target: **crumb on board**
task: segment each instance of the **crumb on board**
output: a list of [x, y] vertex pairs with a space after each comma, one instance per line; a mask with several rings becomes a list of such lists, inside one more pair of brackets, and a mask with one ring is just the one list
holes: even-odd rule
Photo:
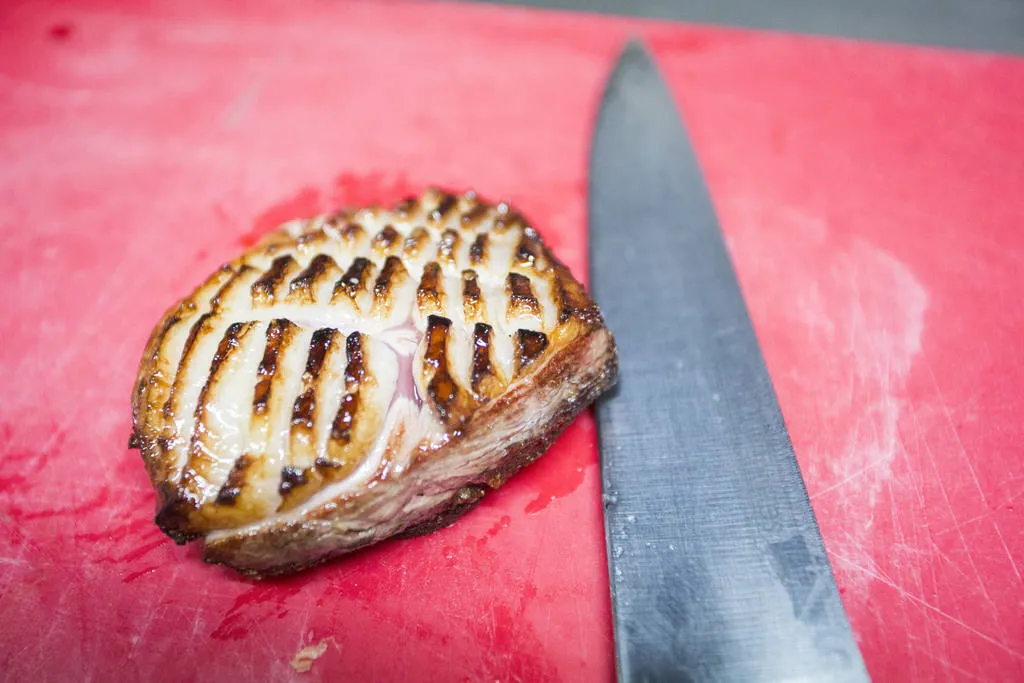
[[333, 637], [327, 637], [314, 644], [307, 645], [298, 651], [293, 658], [290, 663], [294, 670], [301, 673], [308, 672], [312, 668], [313, 662], [325, 653], [329, 644], [337, 645]]

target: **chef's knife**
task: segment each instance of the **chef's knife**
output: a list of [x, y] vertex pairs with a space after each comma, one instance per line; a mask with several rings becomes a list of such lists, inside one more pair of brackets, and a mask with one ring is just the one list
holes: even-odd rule
[[607, 84], [597, 123], [590, 164], [589, 213], [593, 293], [617, 339], [621, 380], [616, 394], [598, 406], [598, 420], [618, 671], [621, 681], [863, 681], [868, 679], [847, 620], [778, 404], [690, 141], [656, 66], [640, 44], [627, 46]]

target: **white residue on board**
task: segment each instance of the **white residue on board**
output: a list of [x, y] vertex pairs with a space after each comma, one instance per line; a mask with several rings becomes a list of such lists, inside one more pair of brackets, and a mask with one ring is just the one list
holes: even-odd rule
[[767, 338], [783, 338], [800, 351], [800, 359], [792, 364], [790, 382], [801, 386], [800, 399], [815, 401], [814, 409], [803, 408], [827, 429], [815, 435], [799, 454], [814, 500], [829, 498], [825, 504], [844, 518], [843, 536], [830, 538], [832, 550], [865, 567], [872, 566], [875, 509], [886, 486], [893, 486], [903, 493], [913, 482], [894, 481], [892, 463], [902, 447], [898, 425], [907, 403], [907, 379], [921, 349], [929, 294], [908, 266], [893, 254], [858, 237], [851, 218], [843, 230], [834, 230], [824, 218], [790, 207], [775, 207], [752, 203], [739, 207], [743, 215], [731, 244], [752, 309], [772, 310], [771, 330], [766, 331]]

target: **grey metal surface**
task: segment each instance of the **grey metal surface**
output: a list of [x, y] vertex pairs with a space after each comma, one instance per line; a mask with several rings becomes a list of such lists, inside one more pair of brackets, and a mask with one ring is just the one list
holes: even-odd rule
[[616, 394], [597, 407], [618, 666], [622, 681], [859, 681], [868, 680], [838, 593], [776, 398], [696, 159], [677, 112], [656, 68], [642, 47], [632, 43], [623, 54], [605, 92], [592, 148], [589, 201], [592, 289], [619, 344], [621, 378]]
[[805, 33], [966, 49], [1024, 54], [1024, 0], [674, 0], [483, 0], [492, 4], [533, 6], [539, 8], [581, 11], [792, 32]]

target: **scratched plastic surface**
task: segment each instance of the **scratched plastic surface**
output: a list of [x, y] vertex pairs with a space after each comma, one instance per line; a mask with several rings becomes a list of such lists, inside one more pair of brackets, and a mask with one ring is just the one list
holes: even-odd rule
[[[592, 117], [604, 78], [625, 36], [645, 34], [688, 117], [800, 459], [848, 611], [870, 670], [877, 680], [1007, 680], [1024, 677], [1024, 457], [1024, 306], [1024, 231], [1024, 62], [1010, 58], [487, 7], [295, 3], [287, 10], [242, 10], [192, 1], [125, 10], [112, 3], [7, 3], [0, 15], [0, 265], [4, 273], [0, 329], [0, 668], [7, 680], [530, 680], [601, 681], [614, 675], [594, 425], [585, 417], [547, 455], [453, 527], [420, 539], [390, 543], [292, 579], [254, 583], [200, 562], [195, 549], [176, 547], [152, 525], [152, 496], [136, 454], [127, 450], [130, 388], [145, 337], [165, 307], [211, 269], [281, 220], [349, 202], [390, 200], [434, 182], [518, 202], [576, 273], [585, 271], [585, 166]], [[297, 653], [318, 643], [305, 674]]]

